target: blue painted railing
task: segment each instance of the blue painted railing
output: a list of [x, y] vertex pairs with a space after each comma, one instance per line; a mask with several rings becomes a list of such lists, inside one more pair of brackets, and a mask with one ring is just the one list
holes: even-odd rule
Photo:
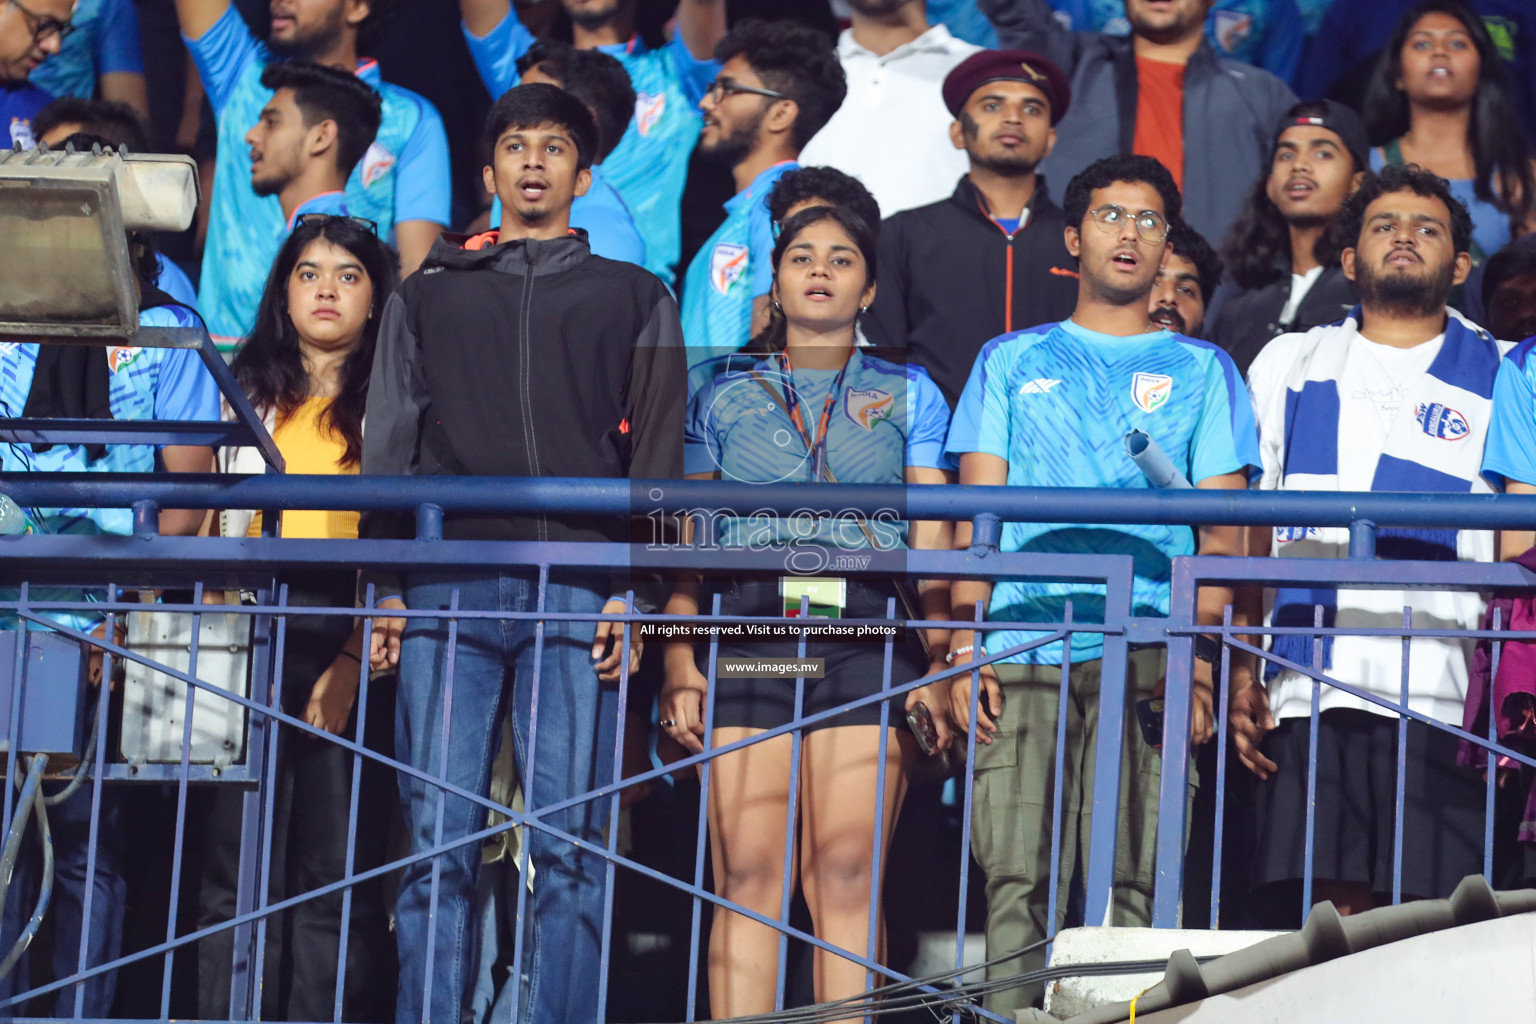
[[[297, 567], [537, 569], [541, 576], [567, 568], [705, 571], [728, 574], [783, 569], [783, 550], [731, 550], [707, 546], [441, 540], [444, 516], [456, 513], [639, 516], [727, 509], [784, 516], [897, 511], [903, 519], [970, 520], [976, 537], [967, 551], [876, 551], [856, 576], [1068, 580], [1104, 587], [1103, 621], [1041, 623], [984, 623], [985, 630], [1029, 628], [1044, 633], [1035, 641], [941, 674], [973, 676], [980, 664], [1074, 635], [1098, 634], [1104, 644], [1092, 830], [1086, 859], [1084, 920], [1104, 921], [1112, 903], [1120, 756], [1124, 742], [1137, 742], [1123, 719], [1126, 658], [1131, 645], [1166, 644], [1168, 682], [1153, 924], [1175, 927], [1189, 882], [1183, 877], [1189, 745], [1172, 739], [1189, 733], [1194, 635], [1220, 634], [1230, 650], [1260, 654], [1238, 635], [1287, 631], [1196, 625], [1195, 601], [1199, 586], [1302, 584], [1478, 591], [1536, 588], [1536, 577], [1514, 564], [1375, 561], [1376, 527], [1521, 528], [1536, 525], [1536, 496], [1364, 494], [926, 487], [748, 485], [717, 482], [266, 476], [147, 477], [0, 475], [0, 489], [25, 507], [133, 507], [136, 533], [130, 537], [32, 535], [0, 539], [0, 578], [27, 583], [1, 610], [42, 626], [49, 611], [89, 609], [115, 617], [146, 607], [115, 589], [102, 602], [42, 602], [30, 596], [39, 584], [244, 587], [262, 594], [256, 605], [216, 607], [253, 617], [256, 627], [254, 679], [274, 680], [281, 673], [280, 623], [292, 610], [273, 581]], [[165, 958], [159, 1019], [170, 1020], [172, 954], [226, 929], [238, 933], [232, 1020], [256, 1010], [266, 922], [271, 914], [520, 825], [576, 842], [543, 819], [571, 803], [618, 799], [622, 792], [697, 765], [703, 789], [691, 878], [675, 878], [606, 847], [578, 843], [607, 859], [610, 912], [615, 871], [621, 868], [685, 894], [692, 903], [688, 976], [674, 981], [685, 989], [688, 1020], [696, 1014], [703, 905], [726, 905], [705, 883], [703, 847], [710, 764], [716, 757], [811, 725], [854, 707], [878, 704], [888, 724], [891, 700], [937, 676], [892, 686], [888, 657], [881, 693], [726, 746], [666, 766], [623, 776], [566, 803], [515, 812], [349, 740], [324, 732], [280, 711], [262, 686], [240, 699], [197, 678], [195, 652], [192, 671], [166, 674], [242, 705], [250, 712], [246, 762], [234, 766], [118, 764], [98, 746], [92, 773], [100, 780], [176, 782], [177, 879], [189, 781], [216, 780], [252, 788], [245, 812], [261, 848], [246, 851], [240, 912], [229, 921], [178, 935], [173, 918], [164, 940], [107, 965], [86, 965], [83, 947], [77, 971], [0, 1003], [0, 1013], [12, 1014], [23, 1001], [141, 961]], [[277, 730], [292, 730], [347, 749], [357, 766], [367, 759], [509, 816], [508, 822], [280, 902], [266, 901]], [[1193, 558], [1175, 559], [1171, 610], [1167, 619], [1132, 615], [1130, 557], [1001, 553], [996, 548], [1001, 522], [1333, 525], [1351, 529], [1351, 559]], [[416, 539], [355, 541], [161, 537], [155, 529], [158, 508], [346, 509], [414, 514]], [[955, 972], [962, 974], [971, 870], [969, 840], [976, 742], [973, 734], [965, 743]], [[941, 1005], [957, 998], [940, 979], [912, 979], [877, 958], [871, 949], [833, 951]], [[1218, 702], [1218, 789], [1211, 925], [1217, 924], [1228, 727]], [[1429, 723], [1497, 755], [1536, 767], [1533, 759], [1446, 723]], [[787, 922], [729, 906], [790, 938], [831, 949]], [[593, 619], [547, 612], [504, 613], [462, 611], [457, 618]], [[108, 659], [155, 663], [118, 644], [96, 640]], [[1403, 719], [1424, 719], [1401, 704], [1365, 697]], [[155, 606], [157, 612], [207, 612], [196, 594], [191, 604]], [[1062, 869], [1059, 834], [1052, 841], [1051, 893]], [[1325, 685], [1352, 688], [1312, 668], [1286, 664]], [[675, 618], [631, 612], [606, 619], [676, 622]], [[603, 967], [606, 978], [612, 945], [611, 915], [605, 920]], [[5, 786], [4, 821], [10, 822], [18, 794]], [[355, 615], [355, 608], [304, 609], [305, 614]], [[1388, 636], [1425, 635], [1422, 630], [1354, 630]], [[13, 693], [11, 751], [22, 696]], [[359, 702], [368, 700], [369, 675], [360, 669]], [[1491, 813], [1485, 843], [1485, 870], [1492, 857]], [[1216, 693], [1223, 700], [1228, 659], [1224, 657]], [[1500, 639], [1536, 637], [1504, 631]]]

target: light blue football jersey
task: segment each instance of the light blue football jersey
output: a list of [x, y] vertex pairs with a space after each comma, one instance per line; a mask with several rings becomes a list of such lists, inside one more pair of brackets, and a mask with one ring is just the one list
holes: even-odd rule
[[[196, 350], [122, 346], [109, 349], [109, 398], [114, 420], [220, 420], [219, 390]], [[43, 452], [35, 452], [29, 443], [0, 444], [0, 470], [7, 472], [73, 472], [146, 473], [155, 470], [155, 446], [136, 444], [107, 444], [103, 458], [90, 462], [83, 445], [55, 445]], [[132, 512], [127, 509], [48, 508], [27, 511], [44, 532], [59, 534], [132, 534]], [[0, 342], [0, 417], [20, 417], [27, 403], [38, 358], [38, 345]], [[190, 327], [198, 325], [194, 313], [176, 305], [143, 309], [139, 319], [143, 326]], [[49, 612], [48, 617], [71, 628], [92, 629], [102, 617], [88, 612]], [[80, 588], [33, 588], [30, 593], [34, 600], [83, 601]], [[0, 628], [16, 628], [13, 617], [0, 614]], [[12, 588], [0, 588], [4, 600], [17, 600], [18, 592]]]
[[[659, 50], [649, 50], [638, 36], [623, 44], [599, 48], [624, 64], [636, 93], [636, 111], [624, 138], [603, 163], [609, 181], [623, 198], [645, 242], [646, 268], [672, 286], [681, 250], [681, 200], [686, 180], [688, 163], [703, 122], [697, 106], [718, 71], [718, 63], [693, 57], [679, 35]], [[484, 37], [475, 37], [465, 27], [464, 34], [478, 71], [493, 99], [519, 83], [516, 61], [532, 47], [537, 38], [511, 12]]]
[[77, 0], [71, 23], [76, 29], [61, 45], [58, 53], [51, 55], [28, 76], [32, 82], [56, 96], [95, 97], [99, 75], [111, 73], [144, 73], [138, 20], [133, 0]]
[[771, 255], [776, 240], [767, 200], [779, 178], [800, 165], [789, 160], [763, 170], [748, 186], [725, 203], [726, 219], [692, 259], [685, 279], [682, 306], [683, 333], [690, 369], [706, 360], [730, 353], [750, 340], [753, 300], [771, 290], [773, 274]]
[[1536, 363], [1530, 356], [1536, 348], [1536, 336], [1517, 344], [1500, 363], [1493, 390], [1493, 408], [1484, 449], [1482, 472], [1489, 482], [1502, 491], [1510, 481], [1536, 486]]
[[[257, 197], [250, 184], [250, 163], [244, 138], [272, 94], [260, 84], [262, 70], [272, 58], [266, 46], [253, 37], [233, 4], [213, 27], [198, 39], [184, 38], [196, 62], [217, 120], [217, 163], [198, 305], [215, 340], [229, 345], [250, 330], [271, 263], [284, 237], [284, 219], [278, 197]], [[366, 60], [356, 70], [360, 79], [379, 91], [383, 101], [382, 122], [377, 137], [348, 179], [345, 202], [351, 214], [375, 222], [381, 237], [390, 238], [396, 222], [418, 220], [447, 225], [450, 216], [451, 182], [446, 134], [436, 109], [420, 95], [382, 81], [376, 61]]]
[[[960, 399], [946, 446], [949, 454], [986, 453], [1007, 459], [1009, 486], [1149, 489], [1148, 481], [1124, 452], [1123, 437], [1131, 428], [1146, 431], [1192, 483], [1260, 465], [1255, 422], [1243, 381], [1227, 353], [1212, 344], [1163, 331], [1121, 338], [1087, 330], [1069, 320], [1000, 336], [983, 347]], [[1190, 528], [1166, 525], [1091, 526], [1068, 524], [1006, 523], [1000, 549], [1007, 552], [1130, 554], [1134, 560], [1133, 613], [1166, 616], [1169, 607], [1171, 558], [1195, 552]], [[1075, 621], [1102, 622], [1104, 588], [1079, 584], [1002, 582], [994, 586], [988, 616], [991, 621], [1058, 622], [1071, 599]], [[1028, 651], [1009, 660], [1038, 664], [1060, 664], [1063, 646], [1058, 642]], [[1073, 662], [1099, 658], [1103, 640], [1080, 633], [1072, 639]], [[988, 633], [989, 653], [1040, 637], [1034, 632], [995, 631]]]
[[[840, 371], [796, 368], [787, 376], [779, 358], [755, 359], [742, 355], [733, 367], [719, 373], [691, 398], [685, 433], [685, 473], [719, 472], [721, 479], [754, 484], [826, 482], [813, 480], [811, 456], [792, 419], [763, 386], [765, 382], [783, 402], [789, 393], [796, 398], [807, 430], [816, 438], [825, 401]], [[826, 462], [839, 483], [904, 484], [904, 467], [953, 469], [953, 463], [943, 452], [950, 412], [941, 390], [921, 367], [892, 363], [855, 349], [849, 361], [827, 423]], [[868, 548], [867, 537], [853, 520], [822, 519], [815, 527], [785, 519], [740, 517], [724, 521], [717, 540], [728, 546], [814, 543], [841, 548]], [[893, 509], [890, 516], [878, 517], [869, 524], [882, 549], [905, 544], [905, 509]]]

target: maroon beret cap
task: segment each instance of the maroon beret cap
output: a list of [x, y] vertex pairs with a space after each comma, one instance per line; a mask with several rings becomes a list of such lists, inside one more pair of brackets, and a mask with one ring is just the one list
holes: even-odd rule
[[1053, 126], [1061, 120], [1070, 103], [1070, 86], [1067, 78], [1053, 62], [1035, 53], [1019, 50], [982, 50], [972, 55], [955, 67], [947, 76], [942, 87], [943, 100], [952, 114], [957, 116], [975, 90], [990, 81], [1018, 81], [1035, 86], [1044, 94], [1050, 105], [1050, 121]]

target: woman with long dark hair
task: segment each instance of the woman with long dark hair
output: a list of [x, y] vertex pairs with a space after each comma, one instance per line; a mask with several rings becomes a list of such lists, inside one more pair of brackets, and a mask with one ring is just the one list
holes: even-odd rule
[[1482, 20], [1460, 0], [1426, 0], [1407, 12], [1386, 46], [1366, 94], [1364, 114], [1377, 148], [1371, 154], [1372, 170], [1396, 163], [1415, 164], [1448, 180], [1453, 195], [1465, 205], [1473, 219], [1473, 262], [1477, 265], [1508, 242], [1536, 228], [1536, 179], [1533, 175], [1532, 149], [1520, 130], [1520, 121], [1497, 50]]
[[[878, 358], [855, 344], [854, 321], [875, 295], [875, 245], [870, 227], [847, 209], [819, 206], [789, 217], [774, 249], [770, 323], [740, 362], [703, 386], [690, 403], [684, 460], [689, 477], [764, 483], [940, 483], [954, 480], [942, 449], [950, 412], [941, 392], [923, 370]], [[902, 712], [916, 713], [934, 754], [947, 743], [947, 682], [918, 688], [889, 704], [886, 736], [881, 735], [881, 701], [806, 726], [800, 757], [799, 822], [788, 823], [793, 736], [785, 733], [714, 760], [708, 810], [717, 894], [776, 919], [786, 886], [800, 879], [819, 939], [861, 955], [883, 956], [883, 926], [877, 913], [871, 935], [871, 897], [878, 905], [881, 882], [871, 871], [871, 850], [889, 843], [916, 750]], [[670, 614], [698, 614], [718, 589], [724, 615], [797, 616], [805, 599], [812, 615], [886, 619], [898, 586], [888, 581], [832, 578], [843, 552], [950, 546], [950, 523], [904, 521], [893, 509], [890, 517], [774, 520], [736, 517], [723, 522], [719, 542], [728, 547], [772, 547], [785, 553], [784, 575], [680, 584], [668, 606]], [[807, 656], [825, 659], [825, 676], [807, 683], [798, 703], [794, 679], [721, 677], [710, 688], [690, 642], [666, 645], [662, 728], [691, 752], [703, 751], [706, 708], [713, 717], [712, 743], [717, 748], [881, 691], [888, 657], [892, 687], [944, 668], [949, 632], [929, 629], [927, 654], [915, 635], [897, 643], [808, 641]], [[724, 908], [717, 908], [710, 944], [710, 998], [716, 1018], [773, 1011], [778, 940], [776, 931]], [[819, 949], [814, 956], [814, 991], [818, 1002], [864, 993], [865, 969]], [[897, 618], [948, 619], [948, 583], [924, 583], [910, 612], [897, 600]], [[795, 640], [722, 642], [721, 657], [795, 657]], [[784, 864], [789, 833], [798, 831], [797, 856]], [[850, 1005], [849, 1019], [862, 1019], [865, 1011]]]
[[[356, 475], [360, 466], [364, 413], [380, 315], [399, 281], [398, 255], [361, 219], [320, 214], [303, 216], [278, 253], [258, 308], [255, 326], [231, 364], [234, 375], [271, 432], [291, 474]], [[392, 773], [364, 759], [355, 828], [351, 827], [352, 754], [339, 746], [279, 725], [270, 890], [270, 902], [303, 894], [344, 877], [349, 846], [358, 872], [381, 863], [393, 797]], [[343, 1020], [388, 1020], [394, 1003], [393, 950], [380, 886], [363, 883], [352, 892], [350, 922], [343, 922], [341, 892], [304, 902], [269, 922], [262, 1013], [271, 1020], [324, 1020], [333, 1014], [342, 927], [349, 927]], [[361, 738], [356, 714], [366, 649], [361, 620], [348, 615], [292, 614], [287, 617], [281, 678], [281, 710], [317, 728], [351, 738], [375, 749], [392, 750], [393, 704], [386, 679], [371, 680]], [[215, 807], [203, 888], [202, 925], [226, 918], [232, 909], [240, 827], [238, 800]], [[356, 572], [328, 570], [285, 574], [290, 607], [351, 609], [355, 604]], [[357, 512], [287, 511], [280, 522], [282, 537], [356, 539]], [[229, 944], [204, 942], [199, 1003], [204, 1015], [225, 1016], [228, 1008]], [[260, 536], [261, 513], [231, 510], [218, 514], [222, 536]], [[262, 472], [263, 462], [253, 448], [222, 450], [220, 465], [227, 472]]]

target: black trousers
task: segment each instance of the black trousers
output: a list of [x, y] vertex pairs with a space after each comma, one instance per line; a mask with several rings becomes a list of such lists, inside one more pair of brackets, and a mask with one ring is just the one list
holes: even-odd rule
[[[362, 763], [356, 824], [349, 821], [354, 755], [337, 745], [279, 725], [268, 904], [300, 895], [344, 878], [350, 843], [355, 874], [383, 864], [391, 816], [398, 813], [394, 771], [365, 759]], [[268, 918], [261, 1009], [263, 1019], [313, 1021], [333, 1018], [343, 918], [342, 889]], [[387, 1022], [393, 1019], [397, 971], [395, 943], [389, 931], [382, 882], [377, 879], [352, 887], [342, 1020]], [[236, 787], [216, 784], [204, 792], [202, 857], [198, 928], [235, 917], [244, 791]], [[352, 630], [351, 618], [295, 615], [288, 620], [281, 701], [285, 713], [301, 718], [315, 680], [331, 663]], [[198, 1014], [206, 1019], [228, 1018], [234, 931], [226, 931], [199, 943]], [[368, 748], [392, 755], [394, 724], [394, 676], [370, 680], [363, 741]], [[289, 604], [305, 607], [348, 607], [353, 602], [350, 572], [337, 579], [290, 581]], [[357, 710], [355, 706], [343, 736], [357, 739]]]

